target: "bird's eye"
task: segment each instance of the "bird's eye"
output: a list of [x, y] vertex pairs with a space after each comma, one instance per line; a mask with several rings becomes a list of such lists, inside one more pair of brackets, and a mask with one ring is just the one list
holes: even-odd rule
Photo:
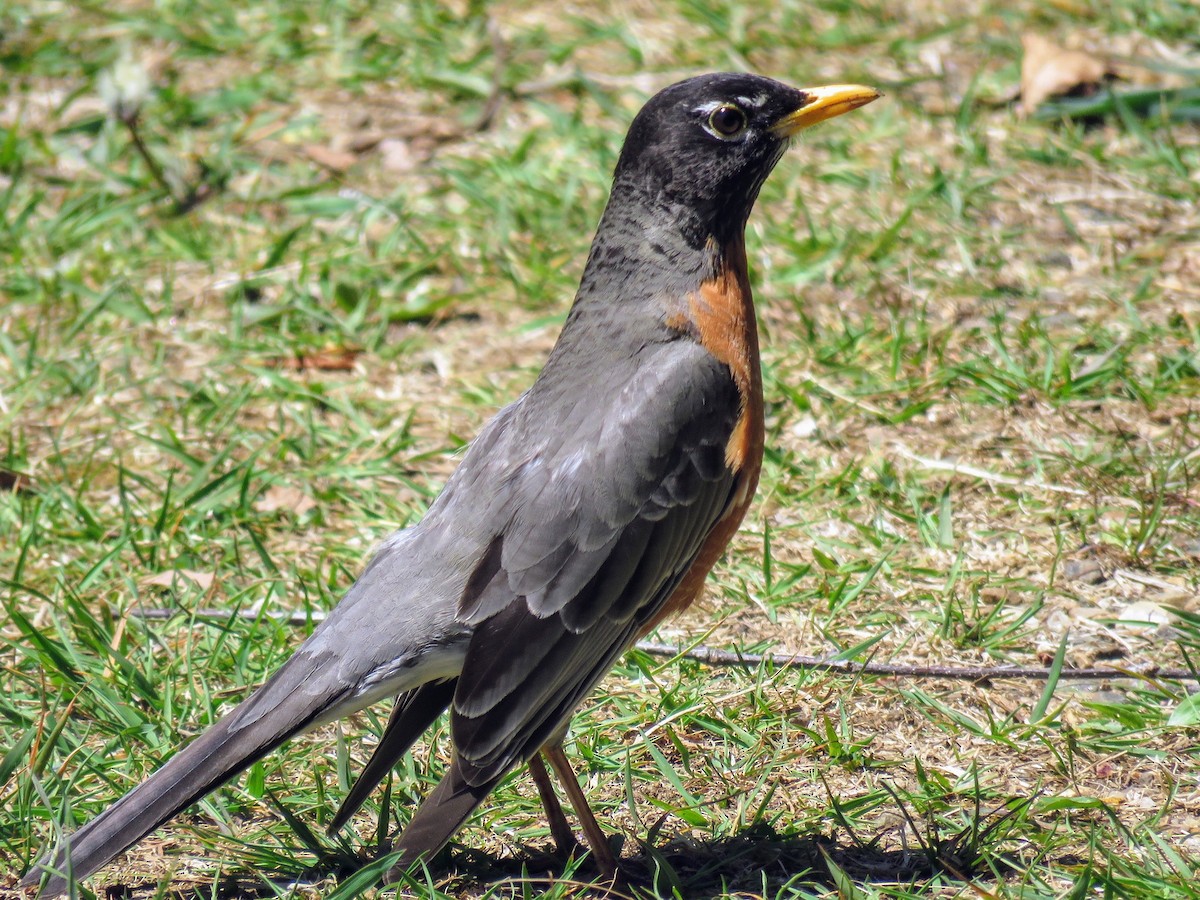
[[745, 130], [747, 123], [746, 115], [738, 106], [731, 104], [724, 104], [711, 111], [708, 120], [709, 127], [716, 136], [726, 139], [737, 137]]

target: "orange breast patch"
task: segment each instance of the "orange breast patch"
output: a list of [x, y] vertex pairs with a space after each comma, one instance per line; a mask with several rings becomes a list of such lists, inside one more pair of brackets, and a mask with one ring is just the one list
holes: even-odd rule
[[757, 326], [748, 279], [744, 245], [726, 247], [716, 277], [703, 283], [697, 292], [688, 297], [686, 311], [676, 311], [667, 321], [674, 327], [684, 326], [696, 335], [703, 346], [729, 368], [740, 395], [740, 413], [726, 446], [726, 463], [735, 474], [736, 486], [731, 502], [705, 540], [695, 562], [663, 608], [646, 627], [646, 633], [662, 621], [689, 606], [699, 596], [707, 576], [736, 532], [753, 497], [759, 480], [764, 444], [764, 416]]
[[688, 317], [703, 346], [730, 369], [741, 399], [741, 413], [726, 448], [726, 463], [736, 472], [760, 466], [763, 449], [763, 403], [757, 327], [743, 243], [725, 249], [717, 276], [701, 284], [699, 290], [688, 298]]

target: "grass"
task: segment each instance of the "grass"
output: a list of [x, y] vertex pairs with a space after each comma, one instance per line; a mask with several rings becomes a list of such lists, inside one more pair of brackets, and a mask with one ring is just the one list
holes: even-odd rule
[[[665, 640], [896, 662], [1193, 667], [1200, 648], [1200, 291], [1200, 134], [1194, 125], [1118, 117], [1092, 124], [1021, 121], [997, 100], [1017, 81], [1022, 28], [1107, 46], [1195, 56], [1200, 14], [1192, 3], [871, 3], [618, 5], [601, 12], [476, 4], [179, 0], [118, 3], [21, 3], [0, 9], [0, 59], [6, 70], [0, 114], [0, 679], [0, 888], [9, 887], [65, 823], [87, 820], [268, 675], [309, 631], [266, 613], [317, 614], [335, 604], [378, 539], [419, 517], [482, 422], [534, 378], [574, 290], [625, 125], [651, 89], [694, 71], [746, 67], [801, 84], [859, 80], [885, 88], [887, 100], [810, 133], [766, 185], [748, 235], [764, 345], [769, 447], [759, 498], [699, 609], [661, 629]], [[1188, 684], [1152, 678], [970, 683], [702, 666], [631, 653], [576, 719], [570, 749], [604, 825], [624, 843], [639, 896], [892, 897], [1194, 897], [1200, 817], [1195, 703]], [[442, 724], [338, 837], [322, 832], [386, 717], [381, 709], [293, 742], [145, 842], [94, 881], [189, 895], [357, 896], [371, 884], [343, 876], [393, 834], [440, 772], [447, 750]], [[524, 773], [507, 780], [416, 892], [438, 897], [575, 896], [597, 876], [587, 863], [547, 862], [548, 831]], [[138, 129], [162, 181], [99, 99], [100, 80], [124, 55], [147, 66], [154, 89], [139, 111]], [[167, 622], [137, 617], [141, 607], [177, 609]]]

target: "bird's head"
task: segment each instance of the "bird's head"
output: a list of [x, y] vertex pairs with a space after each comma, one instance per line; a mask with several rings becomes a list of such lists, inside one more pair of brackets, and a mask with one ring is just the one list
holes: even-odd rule
[[613, 197], [646, 208], [689, 212], [693, 239], [704, 240], [710, 235], [742, 229], [761, 186], [786, 149], [791, 138], [809, 126], [867, 104], [881, 95], [876, 89], [858, 85], [840, 85], [798, 89], [764, 77], [749, 74], [725, 73], [699, 76], [672, 85], [652, 97], [633, 120], [614, 174]]

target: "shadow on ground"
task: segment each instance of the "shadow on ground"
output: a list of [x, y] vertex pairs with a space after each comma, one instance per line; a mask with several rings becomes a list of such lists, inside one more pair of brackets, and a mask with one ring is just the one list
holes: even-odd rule
[[[855, 882], [919, 882], [941, 872], [960, 878], [962, 871], [924, 850], [887, 850], [854, 844], [841, 844], [830, 836], [807, 833], [782, 833], [763, 823], [748, 828], [731, 837], [709, 840], [678, 838], [658, 847], [644, 846], [621, 859], [623, 883], [617, 887], [621, 895], [653, 894], [699, 898], [738, 892], [767, 895], [786, 886], [797, 887], [806, 884], [819, 888], [836, 888], [843, 877]], [[532, 852], [523, 859], [501, 859], [460, 850], [461, 856], [452, 859], [461, 873], [492, 882], [522, 876], [522, 865], [527, 877], [542, 872], [550, 879], [562, 871], [562, 861]], [[587, 859], [574, 876], [581, 881], [600, 877]], [[462, 864], [468, 852], [473, 863], [468, 866]]]
[[[622, 878], [611, 895], [616, 897], [675, 896], [702, 898], [740, 892], [769, 895], [785, 887], [836, 888], [846, 880], [858, 883], [919, 883], [938, 874], [959, 879], [971, 877], [972, 861], [921, 849], [884, 850], [870, 844], [840, 844], [833, 836], [781, 832], [760, 823], [729, 837], [711, 840], [677, 838], [657, 847], [643, 846], [621, 858]], [[506, 896], [505, 882], [512, 882], [512, 896], [523, 896], [563, 880], [565, 870], [571, 868], [570, 882], [582, 888], [601, 877], [588, 858], [573, 867], [539, 848], [523, 847], [514, 855], [496, 855], [455, 845], [439, 855], [430, 871], [431, 883], [452, 897]], [[265, 873], [224, 876], [218, 883], [177, 880], [164, 892], [156, 882], [120, 882], [101, 888], [95, 896], [109, 900], [135, 900], [154, 897], [236, 900], [279, 896], [281, 890], [296, 897], [329, 891], [329, 877], [337, 878], [344, 890], [363, 861], [332, 855], [307, 870], [287, 876]], [[598, 886], [573, 896], [602, 896], [605, 892]], [[0, 889], [0, 898], [22, 896]], [[428, 883], [418, 876], [417, 885]]]

